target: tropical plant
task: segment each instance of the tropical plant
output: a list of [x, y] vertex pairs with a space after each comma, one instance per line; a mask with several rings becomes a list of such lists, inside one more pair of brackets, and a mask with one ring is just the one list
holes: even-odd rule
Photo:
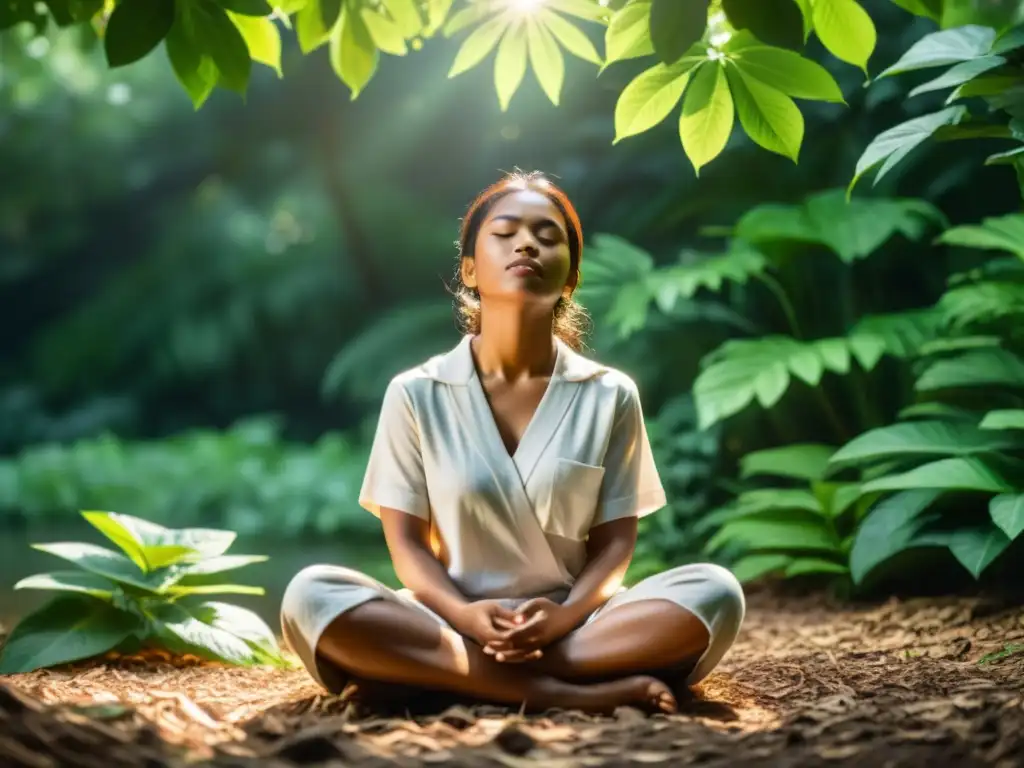
[[862, 494], [877, 501], [860, 524], [850, 550], [850, 573], [858, 585], [885, 573], [885, 565], [907, 551], [944, 548], [976, 579], [981, 577], [1024, 531], [1024, 348], [1020, 328], [1024, 291], [1024, 217], [1018, 214], [948, 230], [940, 239], [945, 243], [982, 249], [1006, 250], [1014, 256], [1009, 260], [996, 259], [950, 279], [950, 287], [938, 303], [944, 319], [944, 337], [924, 349], [915, 384], [917, 401], [904, 409], [899, 422], [863, 433], [832, 455], [829, 466], [831, 476], [860, 469]]
[[[845, 101], [834, 79], [823, 67], [797, 53], [813, 34], [835, 58], [866, 71], [878, 37], [872, 19], [856, 0], [513, 0], [310, 0], [154, 0], [123, 0], [119, 2], [48, 0], [46, 14], [29, 1], [0, 5], [0, 30], [23, 22], [41, 28], [50, 16], [62, 27], [90, 25], [101, 35], [108, 64], [113, 68], [133, 64], [162, 44], [177, 77], [198, 109], [217, 86], [245, 94], [254, 61], [281, 72], [281, 26], [294, 30], [303, 54], [326, 46], [334, 70], [356, 99], [375, 75], [382, 55], [407, 56], [440, 33], [447, 38], [468, 31], [456, 52], [448, 77], [457, 77], [494, 54], [494, 86], [502, 109], [507, 108], [530, 67], [552, 104], [559, 104], [565, 77], [565, 52], [600, 68], [632, 59], [646, 59], [651, 65], [624, 87], [615, 110], [616, 141], [646, 130], [665, 120], [682, 101], [678, 131], [687, 156], [697, 171], [722, 151], [737, 120], [751, 139], [766, 150], [797, 160], [803, 138], [804, 118], [793, 99], [840, 103]], [[587, 31], [603, 31], [605, 53], [600, 53]]]
[[[910, 98], [942, 91], [951, 91], [939, 110], [914, 117], [879, 134], [868, 146], [858, 161], [849, 190], [869, 171], [879, 168], [873, 180], [876, 184], [917, 147], [930, 138], [942, 141], [969, 139], [1004, 139], [1012, 143], [1009, 148], [989, 155], [985, 165], [1009, 165], [1015, 170], [1024, 197], [1024, 57], [1024, 3], [1006, 3], [1003, 24], [994, 19], [991, 26], [969, 24], [932, 33], [919, 40], [896, 62], [878, 75], [875, 80], [906, 73], [946, 67], [945, 72], [909, 91]], [[939, 14], [930, 12], [926, 4], [921, 3], [921, 13], [939, 20]]]
[[236, 665], [286, 665], [272, 631], [256, 614], [231, 604], [195, 599], [217, 594], [263, 594], [263, 589], [222, 581], [226, 572], [268, 559], [260, 555], [225, 555], [237, 535], [231, 531], [193, 528], [169, 529], [135, 517], [109, 512], [82, 512], [84, 518], [119, 548], [120, 552], [90, 543], [68, 542], [32, 545], [37, 549], [75, 564], [79, 570], [54, 571], [27, 577], [16, 584], [14, 588], [56, 591], [60, 595], [21, 620], [12, 630], [0, 654], [0, 674], [20, 673], [94, 657], [111, 651], [130, 652], [151, 646]]

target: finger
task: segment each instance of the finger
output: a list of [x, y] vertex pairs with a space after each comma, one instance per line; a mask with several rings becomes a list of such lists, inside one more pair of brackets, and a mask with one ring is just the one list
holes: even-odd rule
[[518, 652], [497, 652], [495, 655], [495, 660], [501, 663], [519, 663], [538, 659], [542, 657], [542, 653], [538, 648], [537, 650]]
[[514, 620], [506, 619], [502, 617], [496, 617], [494, 620], [494, 624], [502, 629], [514, 629], [520, 625]]
[[511, 639], [523, 636], [524, 633], [528, 632], [540, 624], [547, 619], [547, 613], [543, 611], [539, 611], [522, 623], [513, 628], [502, 633], [504, 639]]

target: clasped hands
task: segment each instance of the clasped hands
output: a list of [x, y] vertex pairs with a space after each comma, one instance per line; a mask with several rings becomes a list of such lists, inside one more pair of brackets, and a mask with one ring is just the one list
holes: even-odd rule
[[526, 602], [514, 610], [506, 608], [499, 600], [482, 600], [469, 603], [461, 610], [457, 629], [480, 644], [485, 652], [499, 662], [521, 662], [539, 659], [543, 654], [543, 649], [566, 635], [574, 629], [577, 621], [571, 610], [546, 598], [536, 598]]

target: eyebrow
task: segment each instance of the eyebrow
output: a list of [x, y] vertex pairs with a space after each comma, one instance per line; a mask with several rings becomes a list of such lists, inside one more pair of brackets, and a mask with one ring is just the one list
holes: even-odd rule
[[[505, 214], [501, 215], [495, 216], [491, 219], [494, 222], [505, 220], [505, 221], [520, 222], [522, 221], [522, 217], [510, 214]], [[545, 218], [540, 221], [541, 226], [553, 226], [557, 228], [561, 231], [562, 227], [554, 220], [549, 218]]]

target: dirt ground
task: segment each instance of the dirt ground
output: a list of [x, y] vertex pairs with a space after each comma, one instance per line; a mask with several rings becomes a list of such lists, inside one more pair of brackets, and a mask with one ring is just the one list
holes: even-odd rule
[[751, 597], [742, 637], [718, 670], [701, 685], [679, 715], [650, 717], [626, 708], [605, 719], [564, 711], [529, 717], [491, 707], [451, 706], [437, 714], [391, 717], [366, 712], [348, 702], [321, 694], [302, 672], [234, 669], [197, 663], [197, 659], [120, 659], [0, 679], [0, 764], [6, 768], [68, 766], [154, 768], [195, 764], [239, 767], [430, 765], [516, 768], [637, 765], [786, 766], [1024, 766], [1024, 653], [1006, 654], [1005, 646], [1024, 643], [1024, 607], [978, 598], [896, 601], [854, 608], [832, 605], [821, 598], [786, 598], [761, 593]]

